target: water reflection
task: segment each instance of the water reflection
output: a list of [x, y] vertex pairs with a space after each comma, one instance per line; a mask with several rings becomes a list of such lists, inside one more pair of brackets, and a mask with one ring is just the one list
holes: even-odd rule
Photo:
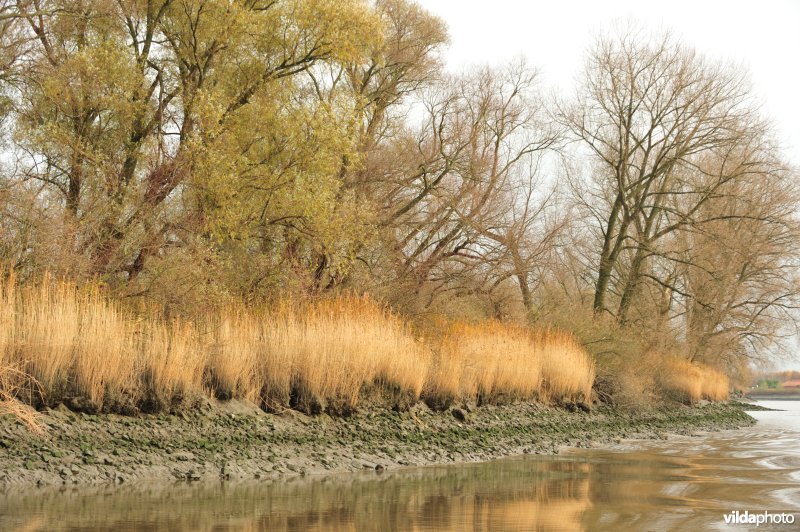
[[313, 479], [239, 484], [161, 486], [149, 489], [107, 488], [30, 491], [0, 495], [0, 530], [320, 530], [641, 530], [724, 528], [722, 514], [734, 510], [795, 511], [800, 521], [800, 426], [787, 428], [785, 412], [782, 418], [764, 412], [765, 423], [741, 432], [716, 434], [704, 439], [678, 438], [663, 442], [631, 443], [604, 450], [583, 450], [556, 457], [526, 457], [473, 465], [440, 467]]

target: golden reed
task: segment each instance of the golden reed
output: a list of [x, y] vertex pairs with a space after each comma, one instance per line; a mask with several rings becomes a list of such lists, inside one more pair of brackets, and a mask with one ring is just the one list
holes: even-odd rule
[[114, 410], [120, 402], [166, 407], [181, 398], [203, 393], [223, 398], [244, 398], [262, 405], [288, 406], [297, 398], [355, 408], [366, 389], [384, 387], [414, 398], [492, 401], [514, 399], [536, 399], [544, 401], [590, 400], [595, 373], [592, 359], [572, 336], [555, 330], [539, 330], [493, 321], [478, 323], [443, 323], [433, 338], [419, 338], [406, 321], [386, 307], [367, 298], [352, 296], [301, 304], [289, 302], [261, 311], [238, 307], [219, 310], [197, 320], [165, 319], [128, 312], [95, 287], [79, 287], [70, 282], [45, 278], [40, 282], [21, 285], [7, 272], [0, 281], [0, 353], [2, 405], [10, 405], [22, 375], [37, 383], [44, 403], [52, 404], [66, 397], [81, 396], [96, 409]]

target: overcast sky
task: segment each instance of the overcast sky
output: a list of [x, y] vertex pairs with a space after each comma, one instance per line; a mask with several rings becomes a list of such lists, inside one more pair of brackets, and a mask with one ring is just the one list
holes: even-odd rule
[[[560, 91], [572, 91], [587, 49], [597, 34], [629, 19], [655, 31], [667, 29], [682, 41], [710, 57], [735, 63], [749, 71], [754, 89], [763, 106], [763, 111], [775, 122], [787, 159], [800, 166], [800, 1], [794, 0], [672, 0], [658, 3], [639, 0], [552, 0], [545, 2], [514, 0], [418, 0], [421, 5], [444, 20], [449, 28], [452, 43], [446, 53], [448, 70], [459, 71], [473, 64], [499, 64], [525, 55], [530, 64], [539, 68], [546, 85]], [[793, 359], [775, 363], [776, 369], [800, 368], [800, 354]]]
[[539, 67], [546, 84], [563, 91], [571, 91], [588, 47], [597, 33], [612, 27], [614, 23], [631, 19], [655, 30], [669, 29], [683, 42], [711, 57], [733, 62], [749, 70], [754, 88], [764, 106], [764, 111], [777, 125], [787, 158], [800, 166], [800, 1], [794, 0], [690, 0], [672, 0], [658, 3], [633, 0], [552, 0], [545, 2], [514, 0], [418, 0], [421, 5], [444, 20], [449, 28], [452, 43], [446, 54], [448, 68], [457, 71], [472, 64], [501, 63], [524, 55], [531, 65]]

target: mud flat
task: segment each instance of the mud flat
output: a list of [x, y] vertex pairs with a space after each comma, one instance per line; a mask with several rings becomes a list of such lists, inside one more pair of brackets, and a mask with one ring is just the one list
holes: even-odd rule
[[194, 409], [173, 414], [130, 416], [78, 413], [61, 406], [44, 412], [40, 420], [45, 429], [44, 435], [35, 435], [20, 423], [8, 417], [0, 418], [0, 491], [36, 486], [189, 481], [228, 479], [276, 479], [295, 476], [373, 470], [378, 474], [386, 470], [418, 465], [478, 462], [518, 454], [553, 454], [566, 447], [591, 447], [623, 439], [668, 438], [670, 434], [691, 435], [699, 432], [741, 428], [756, 422], [746, 412], [748, 405], [735, 402], [688, 406], [677, 404], [634, 410], [602, 406], [587, 410], [550, 407], [532, 403], [453, 408], [435, 412], [421, 402], [402, 412], [379, 406], [365, 406], [349, 417], [333, 417], [325, 414], [309, 416], [290, 410], [279, 413], [265, 413], [252, 404], [236, 401], [219, 402], [205, 401]]

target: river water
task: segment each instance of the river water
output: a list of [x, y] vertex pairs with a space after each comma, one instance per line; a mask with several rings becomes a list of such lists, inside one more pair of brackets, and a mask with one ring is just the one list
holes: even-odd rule
[[[781, 410], [752, 412], [760, 423], [748, 429], [715, 433], [702, 437], [672, 437], [664, 441], [632, 441], [601, 449], [580, 449], [549, 457], [529, 456], [471, 465], [432, 467], [288, 481], [159, 486], [150, 489], [121, 487], [36, 490], [0, 495], [0, 530], [316, 530], [320, 531], [353, 530], [592, 530], [800, 530], [800, 401], [763, 401], [760, 405]], [[766, 525], [726, 524], [724, 515], [734, 511], [754, 513], [793, 514], [797, 523]]]

